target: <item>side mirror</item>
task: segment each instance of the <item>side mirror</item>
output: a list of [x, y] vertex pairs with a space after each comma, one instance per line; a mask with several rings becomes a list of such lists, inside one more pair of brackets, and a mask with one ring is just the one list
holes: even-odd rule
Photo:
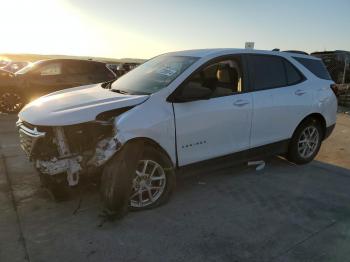
[[204, 100], [209, 99], [213, 91], [209, 88], [201, 85], [201, 84], [194, 82], [189, 82], [182, 87], [184, 88], [181, 88], [181, 92], [178, 92], [168, 100], [168, 101], [176, 103], [191, 102], [189, 101]]

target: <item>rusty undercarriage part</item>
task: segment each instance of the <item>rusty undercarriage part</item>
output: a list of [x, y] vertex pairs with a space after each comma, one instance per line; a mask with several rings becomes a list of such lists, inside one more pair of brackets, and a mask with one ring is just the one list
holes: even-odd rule
[[17, 124], [21, 137], [21, 143], [22, 147], [31, 159], [34, 160], [36, 168], [43, 174], [53, 176], [64, 173], [67, 173], [67, 181], [70, 186], [74, 186], [78, 184], [80, 174], [87, 173], [90, 167], [99, 167], [109, 160], [120, 148], [121, 144], [118, 139], [112, 122], [102, 121], [71, 126], [47, 128], [48, 127], [34, 127], [29, 124], [18, 121]]

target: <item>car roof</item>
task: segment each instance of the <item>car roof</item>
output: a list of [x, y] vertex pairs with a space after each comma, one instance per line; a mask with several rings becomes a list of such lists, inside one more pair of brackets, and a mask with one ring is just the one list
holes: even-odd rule
[[170, 55], [183, 56], [187, 56], [198, 57], [202, 58], [209, 57], [224, 55], [236, 54], [240, 54], [244, 53], [249, 54], [257, 54], [274, 55], [278, 55], [284, 57], [297, 57], [310, 59], [315, 60], [320, 60], [319, 58], [303, 54], [291, 52], [286, 52], [274, 51], [266, 50], [248, 49], [226, 48], [216, 48], [214, 49], [203, 49], [189, 50], [173, 52], [168, 53], [166, 53]]
[[94, 63], [105, 64], [104, 62], [92, 60], [76, 59], [71, 58], [73, 59], [63, 58], [65, 59], [57, 58], [53, 58], [55, 59], [50, 59], [40, 60], [34, 63], [37, 64], [41, 64], [55, 62], [82, 62], [86, 63], [86, 62], [90, 63]]

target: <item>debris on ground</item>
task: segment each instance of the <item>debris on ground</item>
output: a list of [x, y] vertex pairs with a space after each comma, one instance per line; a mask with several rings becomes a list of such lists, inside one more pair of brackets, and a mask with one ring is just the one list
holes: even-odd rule
[[257, 161], [250, 161], [248, 162], [248, 166], [256, 166], [256, 171], [260, 171], [264, 169], [266, 165], [265, 161], [261, 160]]

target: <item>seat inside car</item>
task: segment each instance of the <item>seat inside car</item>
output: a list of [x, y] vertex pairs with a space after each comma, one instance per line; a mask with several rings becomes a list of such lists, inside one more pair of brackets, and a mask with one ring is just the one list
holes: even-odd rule
[[214, 91], [213, 96], [223, 96], [238, 92], [239, 91], [238, 89], [239, 75], [236, 69], [228, 64], [220, 64], [216, 74], [217, 81], [216, 85], [216, 89]]

